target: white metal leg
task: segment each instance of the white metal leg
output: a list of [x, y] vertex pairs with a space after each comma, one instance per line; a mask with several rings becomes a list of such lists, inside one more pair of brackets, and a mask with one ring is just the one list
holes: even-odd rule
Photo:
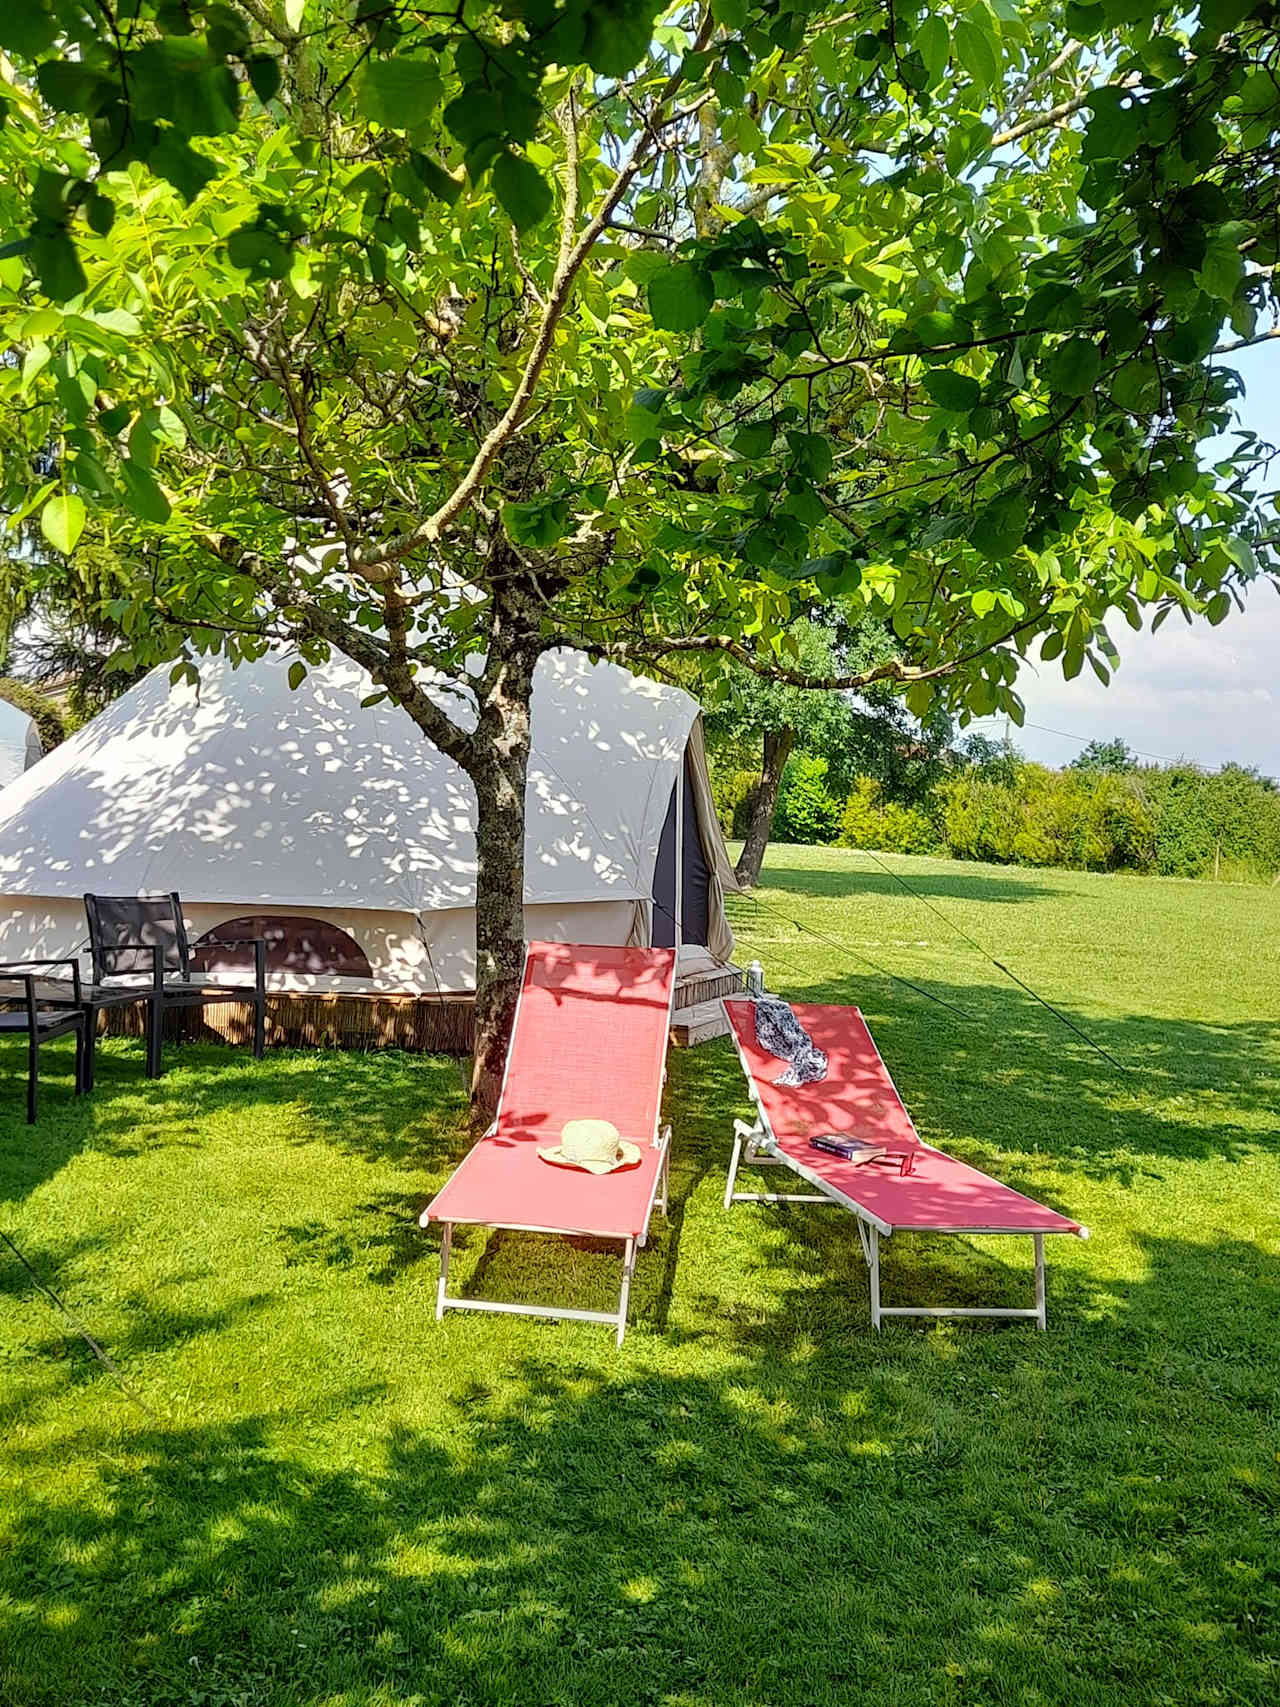
[[616, 1346], [621, 1347], [625, 1334], [627, 1313], [631, 1283], [635, 1265], [636, 1247], [636, 1240], [627, 1240], [624, 1261], [623, 1279], [617, 1318]]
[[745, 1127], [741, 1121], [735, 1121], [734, 1129], [735, 1133], [733, 1148], [724, 1198], [724, 1206], [727, 1211], [734, 1201], [734, 1187], [741, 1158], [744, 1132], [749, 1133], [750, 1129]]
[[1033, 1235], [1035, 1258], [1035, 1307], [1037, 1324], [1041, 1331], [1046, 1331], [1047, 1325], [1045, 1260], [1044, 1255], [1044, 1234], [1038, 1233]]
[[1034, 1321], [1041, 1331], [1047, 1330], [1046, 1279], [1043, 1233], [1032, 1234], [1035, 1256], [1035, 1303], [1033, 1308], [938, 1306], [885, 1306], [880, 1302], [878, 1248], [879, 1232], [873, 1227], [865, 1230], [860, 1222], [864, 1250], [871, 1273], [871, 1309], [873, 1326], [879, 1328], [882, 1318], [889, 1317], [941, 1318], [978, 1318]]
[[446, 1290], [452, 1242], [453, 1223], [444, 1223], [440, 1259], [440, 1272], [438, 1281], [436, 1319], [442, 1319], [446, 1305]]
[[782, 1167], [789, 1166], [764, 1146], [764, 1133], [759, 1125], [751, 1126], [740, 1120], [734, 1120], [735, 1138], [723, 1204], [727, 1210], [734, 1203], [785, 1203], [831, 1205], [836, 1201], [826, 1194], [746, 1192], [735, 1191], [738, 1169], [744, 1164], [753, 1167]]
[[452, 1243], [453, 1223], [444, 1223], [441, 1250], [441, 1265], [437, 1293], [436, 1319], [440, 1320], [446, 1310], [464, 1310], [596, 1323], [613, 1327], [616, 1335], [616, 1344], [621, 1347], [625, 1335], [631, 1287], [640, 1240], [632, 1238], [625, 1241], [622, 1283], [617, 1309], [611, 1311], [589, 1310], [539, 1304], [512, 1303], [495, 1300], [447, 1296], [447, 1285]]

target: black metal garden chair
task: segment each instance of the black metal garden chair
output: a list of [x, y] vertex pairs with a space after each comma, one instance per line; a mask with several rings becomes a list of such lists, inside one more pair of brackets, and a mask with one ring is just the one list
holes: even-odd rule
[[[83, 1004], [78, 960], [56, 959], [0, 963], [0, 1036], [27, 1033], [28, 1045], [27, 1123], [34, 1124], [37, 1116], [40, 1047], [45, 1043], [68, 1033], [75, 1036], [75, 1093], [78, 1097], [85, 1089], [87, 1016]], [[50, 970], [71, 968], [70, 984]]]
[[93, 1087], [93, 1040], [99, 1011], [133, 1002], [147, 1004], [147, 1073], [151, 1078], [160, 1076], [164, 1018], [168, 1012], [230, 1002], [251, 1005], [254, 1011], [253, 1047], [255, 1058], [262, 1059], [265, 1045], [266, 991], [266, 943], [261, 937], [234, 944], [220, 941], [218, 947], [252, 946], [254, 957], [254, 981], [230, 983], [202, 978], [195, 968], [177, 891], [161, 896], [110, 897], [88, 894], [84, 897], [89, 933], [93, 983], [84, 993], [89, 1035], [87, 1086]]

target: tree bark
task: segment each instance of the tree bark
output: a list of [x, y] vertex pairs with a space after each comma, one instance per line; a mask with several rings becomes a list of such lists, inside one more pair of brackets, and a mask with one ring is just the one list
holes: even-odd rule
[[469, 772], [477, 798], [476, 851], [476, 1032], [471, 1095], [472, 1123], [483, 1128], [496, 1110], [524, 964], [524, 857], [527, 771], [530, 753], [533, 674], [540, 648], [525, 611], [509, 606], [495, 611], [485, 672], [480, 685], [480, 707]]
[[769, 842], [782, 774], [795, 743], [795, 729], [785, 728], [778, 731], [769, 731], [764, 734], [761, 778], [753, 802], [745, 841], [735, 869], [735, 874], [741, 887], [752, 888], [758, 882], [764, 856]]

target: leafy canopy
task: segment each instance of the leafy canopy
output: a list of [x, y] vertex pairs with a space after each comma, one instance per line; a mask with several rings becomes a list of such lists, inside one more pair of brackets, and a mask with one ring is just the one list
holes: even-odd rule
[[110, 600], [128, 667], [186, 649], [253, 650], [274, 633], [351, 652], [403, 699], [425, 666], [456, 671], [464, 654], [516, 628], [638, 659], [688, 652], [811, 681], [788, 641], [797, 618], [847, 600], [894, 637], [894, 655], [849, 676], [901, 682], [919, 713], [941, 692], [967, 713], [1021, 712], [1015, 681], [1027, 649], [1106, 678], [1115, 659], [1105, 615], [1226, 614], [1241, 583], [1274, 567], [1273, 520], [1249, 479], [1259, 450], [1245, 435], [1212, 466], [1199, 447], [1228, 426], [1240, 382], [1215, 351], [1262, 335], [1277, 247], [1275, 13], [1270, 0], [1209, 0], [1189, 16], [1119, 0], [1093, 5], [832, 5], [726, 0], [657, 12], [649, 0], [462, 7], [443, 16], [391, 0], [132, 1], [107, 14], [68, 0], [41, 0], [4, 16], [0, 196], [14, 239], [0, 260], [0, 318], [15, 358], [0, 374], [6, 506], [65, 556], [89, 533], [132, 555], [137, 575]]

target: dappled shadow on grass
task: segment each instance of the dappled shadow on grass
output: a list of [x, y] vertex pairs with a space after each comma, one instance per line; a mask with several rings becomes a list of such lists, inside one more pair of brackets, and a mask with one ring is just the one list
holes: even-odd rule
[[[774, 846], [762, 878], [759, 904], [767, 911], [769, 891], [775, 890], [812, 899], [836, 899], [854, 896], [889, 894], [900, 898], [905, 893], [903, 884], [860, 849], [844, 850], [855, 864], [836, 870], [786, 864], [786, 847]], [[1065, 892], [1041, 876], [1005, 877], [984, 868], [943, 872], [929, 871], [908, 863], [902, 865], [902, 876], [914, 891], [930, 899], [946, 898], [996, 904], [1015, 904], [1044, 899]], [[753, 891], [733, 904], [750, 908], [757, 895]]]
[[71, 1094], [71, 1054], [48, 1047], [48, 1089], [36, 1127], [24, 1126], [25, 1047], [0, 1043], [0, 1199], [21, 1200], [85, 1148], [126, 1156], [157, 1145], [199, 1144], [203, 1123], [224, 1116], [239, 1117], [268, 1132], [276, 1116], [287, 1109], [295, 1127], [293, 1142], [322, 1141], [352, 1157], [438, 1169], [459, 1152], [467, 1098], [457, 1063], [449, 1058], [388, 1051], [377, 1054], [280, 1050], [257, 1062], [248, 1051], [203, 1043], [168, 1047], [163, 1078], [147, 1082], [141, 1045], [114, 1039], [99, 1047], [95, 1091], [76, 1100]]
[[[848, 977], [808, 981], [794, 975], [784, 986], [789, 1000], [859, 1004], [923, 1138], [1037, 1196], [1036, 1157], [1085, 1177], [1130, 1179], [1163, 1160], [1234, 1159], [1280, 1147], [1275, 1111], [1280, 1102], [1280, 1021], [1213, 1023], [1140, 1015], [1101, 1017], [1059, 1002], [1060, 1011], [1122, 1065], [1113, 1066], [1032, 998], [1011, 985], [926, 980], [928, 990], [968, 1014], [967, 1021], [900, 986], [854, 970]], [[744, 1079], [718, 1103], [727, 1137], [731, 1115], [749, 1112]]]
[[[1150, 1703], [1153, 1676], [1169, 1701], [1266, 1700], [1271, 1657], [1266, 1619], [1279, 1587], [1271, 1541], [1280, 1499], [1266, 1422], [1273, 1398], [1278, 1262], [1247, 1243], [1149, 1240], [1146, 1278], [1120, 1290], [1079, 1278], [1070, 1333], [892, 1330], [878, 1340], [829, 1303], [804, 1344], [765, 1335], [715, 1372], [663, 1372], [608, 1356], [563, 1367], [531, 1357], [494, 1382], [463, 1381], [427, 1426], [407, 1426], [335, 1382], [331, 1426], [357, 1417], [360, 1452], [282, 1442], [273, 1417], [90, 1429], [72, 1440], [31, 1435], [11, 1452], [18, 1476], [34, 1477], [72, 1448], [94, 1466], [88, 1486], [31, 1499], [10, 1524], [0, 1577], [0, 1699], [36, 1707], [162, 1707], [190, 1701], [253, 1707], [520, 1701], [578, 1704], [947, 1701]], [[422, 1340], [423, 1383], [445, 1382], [454, 1322]]]

